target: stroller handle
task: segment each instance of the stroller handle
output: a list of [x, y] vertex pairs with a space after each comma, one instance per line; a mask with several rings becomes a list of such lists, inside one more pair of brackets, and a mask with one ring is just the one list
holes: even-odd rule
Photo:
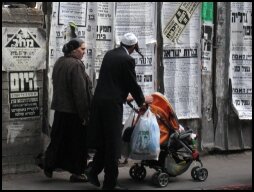
[[131, 102], [127, 101], [127, 104], [137, 113], [139, 113], [139, 110], [133, 106], [133, 104]]

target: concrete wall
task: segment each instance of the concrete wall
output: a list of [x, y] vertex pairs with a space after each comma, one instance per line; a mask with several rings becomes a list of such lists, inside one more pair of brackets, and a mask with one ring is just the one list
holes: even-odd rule
[[[34, 157], [40, 152], [43, 145], [41, 137], [43, 109], [43, 82], [44, 70], [38, 70], [40, 71], [34, 70], [36, 71], [32, 71], [35, 77], [33, 83], [37, 84], [39, 95], [39, 116], [35, 117], [11, 118], [10, 115], [10, 111], [11, 109], [9, 101], [10, 93], [10, 79], [9, 74], [14, 71], [2, 71], [2, 174], [13, 173], [36, 171], [38, 169], [35, 165]], [[44, 18], [42, 11], [36, 9], [23, 7], [24, 8], [2, 8], [2, 27], [29, 28], [43, 28]], [[38, 63], [34, 63], [35, 66]], [[14, 72], [20, 72], [19, 70]]]

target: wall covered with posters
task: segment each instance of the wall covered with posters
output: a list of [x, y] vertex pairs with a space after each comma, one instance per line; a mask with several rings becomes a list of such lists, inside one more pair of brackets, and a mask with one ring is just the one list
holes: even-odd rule
[[[201, 135], [200, 148], [210, 150], [214, 148], [229, 149], [221, 143], [216, 144], [215, 132], [223, 125], [218, 124], [214, 106], [219, 105], [214, 98], [216, 91], [214, 87], [216, 76], [216, 54], [214, 45], [217, 38], [222, 36], [215, 36], [215, 25], [232, 25], [231, 29], [237, 31], [236, 23], [220, 23], [222, 8], [211, 3], [189, 2], [165, 2], [161, 3], [151, 2], [74, 2], [72, 3], [52, 3], [52, 10], [49, 40], [50, 49], [49, 62], [49, 79], [50, 79], [53, 66], [56, 59], [61, 55], [61, 47], [69, 40], [68, 29], [74, 22], [77, 36], [84, 39], [87, 45], [87, 53], [83, 59], [86, 69], [93, 81], [95, 88], [102, 59], [107, 50], [118, 46], [122, 35], [126, 32], [132, 32], [137, 35], [144, 58], [135, 53], [132, 54], [136, 61], [137, 80], [145, 94], [150, 94], [160, 89], [158, 82], [162, 82], [163, 92], [174, 108], [180, 122], [191, 127]], [[241, 87], [252, 79], [251, 66], [247, 63], [252, 61], [251, 46], [247, 46], [243, 51], [245, 56], [244, 64], [231, 62], [235, 67], [245, 71], [237, 74], [238, 78], [234, 77], [232, 104], [236, 105], [241, 101], [241, 107], [234, 107], [234, 110], [240, 119], [251, 119], [251, 110], [252, 102], [250, 98], [252, 90], [248, 82], [243, 91]], [[248, 35], [241, 39], [235, 38], [230, 41], [238, 39], [239, 43], [232, 43], [235, 47], [232, 51], [239, 48], [242, 41], [246, 46], [252, 37], [250, 32], [251, 28], [250, 8], [253, 4], [233, 3], [226, 3], [234, 12], [241, 15], [225, 16], [225, 20], [230, 17], [239, 23], [241, 30]], [[129, 106], [124, 106], [124, 121], [128, 116], [130, 110]], [[52, 93], [52, 86], [49, 82], [49, 104]], [[49, 118], [52, 123], [53, 113], [50, 109]], [[232, 148], [245, 148], [237, 144]], [[158, 75], [161, 68], [163, 68], [163, 75]], [[224, 77], [227, 84], [230, 77]], [[224, 49], [231, 50], [231, 46]], [[240, 80], [244, 73], [244, 80]], [[221, 39], [226, 42], [227, 38]], [[247, 143], [246, 148], [251, 146]], [[228, 66], [227, 70], [233, 68]], [[219, 13], [217, 18], [217, 9]]]
[[233, 107], [237, 114], [240, 119], [252, 119], [252, 3], [250, 2], [238, 3], [240, 2], [232, 2], [230, 12], [231, 12], [230, 33], [231, 36], [230, 41], [230, 60], [229, 77], [231, 81], [232, 85], [232, 103]]
[[[214, 127], [214, 147], [224, 150], [232, 150], [252, 148], [252, 86], [251, 82], [252, 76], [252, 64], [252, 45], [249, 44], [252, 40], [252, 34], [245, 30], [245, 28], [252, 29], [252, 10], [252, 2], [219, 2], [217, 5], [216, 13], [215, 48], [215, 54], [212, 58], [215, 60], [214, 89], [214, 107], [213, 111]], [[241, 56], [246, 54], [245, 58]], [[237, 100], [240, 100], [240, 106], [239, 104]], [[238, 70], [240, 66], [241, 71]], [[238, 55], [235, 57], [232, 55]]]
[[[17, 139], [25, 129], [29, 131], [23, 134], [39, 135], [38, 130], [48, 135], [53, 121], [54, 111], [50, 109], [52, 94], [52, 83], [51, 78], [54, 65], [57, 58], [63, 55], [61, 50], [64, 44], [69, 41], [74, 32], [79, 38], [85, 39], [87, 52], [82, 60], [89, 75], [93, 81], [94, 88], [98, 78], [103, 57], [109, 49], [119, 46], [122, 35], [127, 32], [134, 32], [138, 38], [140, 49], [144, 56], [142, 59], [136, 52], [132, 54], [136, 62], [137, 81], [146, 95], [158, 91], [162, 92], [168, 99], [172, 105], [181, 124], [192, 128], [199, 136], [199, 150], [239, 150], [252, 148], [251, 128], [252, 118], [252, 27], [252, 2], [220, 2], [216, 3], [208, 2], [48, 2], [43, 4], [47, 34], [46, 38], [38, 27], [34, 25], [27, 26], [28, 21], [22, 20], [26, 25], [15, 26], [3, 25], [2, 30], [3, 43], [2, 48], [4, 54], [2, 67], [3, 103], [2, 117], [6, 119], [2, 121], [3, 129], [3, 146], [11, 143], [17, 148]], [[124, 122], [128, 117], [130, 110], [129, 106], [124, 106]], [[41, 119], [42, 115], [45, 121], [42, 128]], [[33, 130], [35, 126], [40, 127]], [[7, 150], [3, 152], [8, 155]]]

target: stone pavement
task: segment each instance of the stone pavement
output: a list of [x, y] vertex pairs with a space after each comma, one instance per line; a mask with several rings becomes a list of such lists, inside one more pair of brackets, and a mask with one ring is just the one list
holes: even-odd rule
[[[203, 165], [208, 171], [208, 177], [206, 181], [202, 182], [198, 182], [193, 180], [190, 173], [192, 168], [196, 165], [194, 161], [187, 171], [182, 174], [175, 177], [170, 177], [170, 182], [166, 187], [162, 188], [154, 186], [151, 181], [151, 176], [156, 170], [146, 167], [147, 175], [143, 182], [134, 182], [129, 175], [130, 166], [133, 166], [134, 161], [130, 159], [128, 165], [119, 168], [119, 175], [118, 180], [120, 185], [126, 187], [130, 190], [203, 190], [207, 190], [211, 189], [216, 190], [237, 190], [241, 189], [250, 190], [252, 189], [252, 151], [249, 150], [238, 153], [224, 154], [202, 155], [201, 158]], [[5, 190], [74, 190], [98, 190], [101, 188], [98, 188], [89, 183], [70, 183], [69, 181], [70, 173], [66, 172], [54, 172], [52, 179], [46, 178], [41, 170], [36, 173], [16, 174], [4, 175], [2, 178], [2, 189]], [[103, 180], [103, 172], [98, 176], [101, 184]]]

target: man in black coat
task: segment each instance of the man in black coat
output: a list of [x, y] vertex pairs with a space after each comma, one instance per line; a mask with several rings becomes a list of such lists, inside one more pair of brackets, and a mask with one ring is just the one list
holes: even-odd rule
[[148, 103], [152, 103], [152, 96], [148, 96], [144, 97], [141, 87], [136, 83], [135, 60], [130, 55], [135, 50], [139, 52], [137, 37], [132, 33], [126, 33], [121, 40], [121, 46], [107, 52], [103, 59], [100, 71], [98, 82], [95, 90], [91, 116], [91, 129], [96, 132], [96, 149], [97, 151], [94, 157], [91, 169], [86, 172], [91, 183], [97, 186], [101, 186], [97, 176], [104, 168], [105, 175], [102, 189], [122, 189], [117, 185], [118, 169], [118, 160], [121, 156], [121, 135], [122, 129], [123, 103], [125, 102], [129, 92], [139, 107], [143, 108]]

